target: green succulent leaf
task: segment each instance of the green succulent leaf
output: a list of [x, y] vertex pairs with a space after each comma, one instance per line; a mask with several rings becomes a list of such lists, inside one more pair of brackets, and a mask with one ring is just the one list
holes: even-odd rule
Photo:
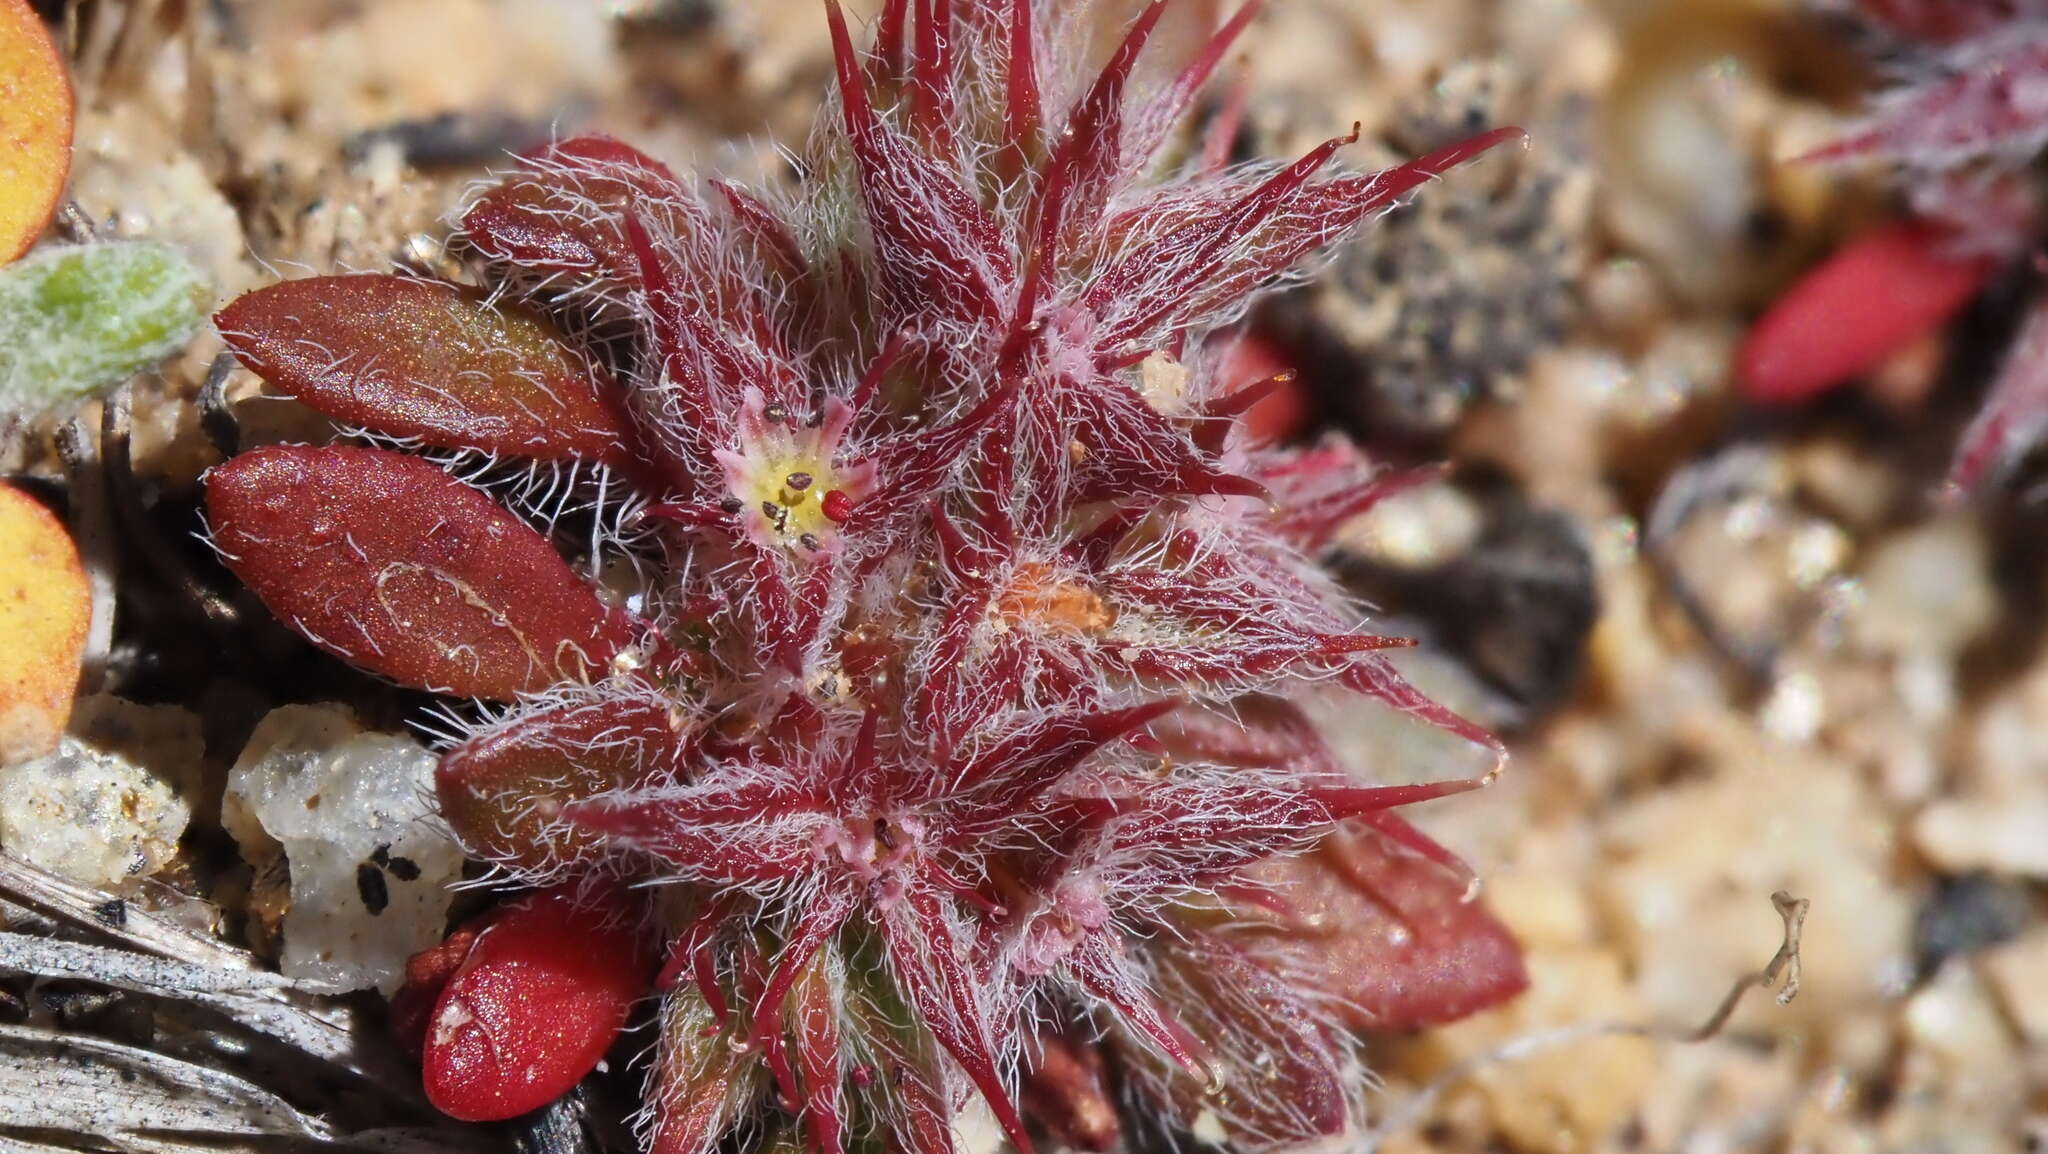
[[179, 350], [205, 318], [213, 292], [204, 272], [177, 248], [160, 242], [139, 240], [60, 248], [40, 252], [0, 270], [0, 410], [33, 410], [101, 390]]

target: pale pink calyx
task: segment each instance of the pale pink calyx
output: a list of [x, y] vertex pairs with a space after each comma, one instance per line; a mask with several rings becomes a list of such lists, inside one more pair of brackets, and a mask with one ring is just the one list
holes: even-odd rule
[[836, 551], [844, 509], [854, 506], [874, 488], [874, 468], [869, 462], [840, 460], [841, 443], [854, 415], [852, 409], [838, 398], [827, 399], [820, 411], [808, 416], [768, 403], [759, 389], [749, 388], [738, 411], [738, 449], [717, 451], [730, 495], [727, 503], [755, 543], [806, 557]]

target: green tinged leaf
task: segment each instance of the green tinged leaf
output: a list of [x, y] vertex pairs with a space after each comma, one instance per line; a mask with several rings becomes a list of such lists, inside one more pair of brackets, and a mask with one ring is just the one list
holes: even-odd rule
[[0, 270], [0, 410], [30, 410], [104, 389], [175, 352], [193, 335], [205, 316], [213, 292], [204, 273], [177, 248], [155, 241], [122, 241], [46, 250]]

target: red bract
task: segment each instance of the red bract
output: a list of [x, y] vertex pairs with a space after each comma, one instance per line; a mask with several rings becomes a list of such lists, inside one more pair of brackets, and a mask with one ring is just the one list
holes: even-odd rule
[[1973, 489], [1991, 472], [2015, 464], [2028, 448], [2039, 443], [2048, 427], [2048, 302], [2036, 302], [2007, 355], [1984, 406], [1963, 437], [1949, 476], [1950, 487], [1958, 492]]
[[1953, 234], [1921, 222], [1883, 227], [1855, 239], [1802, 278], [1758, 320], [1736, 355], [1737, 383], [1751, 400], [1769, 404], [1798, 403], [1871, 371], [1888, 358], [1939, 330], [1975, 295], [1996, 264], [1986, 257], [1953, 255]]
[[2017, 17], [2028, 8], [2042, 9], [2037, 0], [1858, 0], [1858, 7], [1872, 20], [1903, 36], [1933, 42], [1947, 42], [1975, 33], [1985, 32]]
[[[891, 0], [866, 54], [829, 3], [839, 87], [795, 197], [689, 185], [621, 142], [584, 137], [547, 147], [467, 208], [463, 235], [487, 282], [468, 289], [370, 276], [294, 282], [247, 297], [222, 315], [238, 355], [308, 403], [428, 457], [361, 447], [258, 449], [214, 472], [208, 506], [226, 559], [273, 609], [326, 649], [395, 680], [500, 702], [442, 756], [440, 809], [470, 851], [528, 885], [659, 883], [646, 923], [666, 941], [666, 963], [649, 983], [621, 929], [602, 935], [561, 889], [498, 916], [470, 947], [423, 958], [413, 1001], [436, 1000], [423, 1051], [434, 1100], [465, 1117], [497, 1116], [558, 1094], [599, 1060], [633, 991], [661, 991], [643, 1137], [662, 1154], [707, 1152], [743, 1125], [832, 1154], [858, 1142], [922, 1154], [950, 1152], [955, 1111], [977, 1094], [1020, 1149], [1038, 1125], [1098, 1146], [1116, 1134], [1102, 1085], [1115, 1080], [1183, 1126], [1210, 1112], [1241, 1147], [1334, 1135], [1357, 1119], [1354, 1029], [1437, 1022], [1508, 997], [1524, 980], [1513, 944], [1466, 892], [1456, 859], [1391, 812], [1487, 779], [1380, 786], [1336, 761], [1294, 699], [1352, 693], [1499, 751], [1494, 739], [1407, 686], [1353, 608], [1310, 561], [1343, 522], [1415, 476], [1380, 472], [1341, 442], [1280, 451], [1247, 415], [1283, 381], [1249, 387], [1216, 371], [1249, 297], [1438, 172], [1514, 135], [1500, 130], [1379, 174], [1326, 173], [1342, 139], [1291, 165], [1153, 172], [1179, 118], [1250, 15], [1242, 12], [1177, 80], [1146, 88], [1138, 62], [1162, 6], [1146, 8], [1096, 77], [1065, 89], [1083, 20], [1026, 0]], [[1245, 901], [1263, 880], [1289, 882], [1318, 911]], [[502, 483], [546, 533], [486, 493]], [[622, 574], [602, 598], [578, 573]], [[549, 463], [494, 470], [491, 455]]]

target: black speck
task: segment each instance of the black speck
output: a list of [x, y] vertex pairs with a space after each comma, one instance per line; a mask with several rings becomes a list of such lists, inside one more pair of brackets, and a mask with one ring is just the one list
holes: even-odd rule
[[1940, 878], [1916, 913], [1913, 935], [1918, 972], [1924, 979], [1952, 957], [1967, 955], [2014, 938], [2040, 915], [2036, 901], [2024, 884], [1983, 874], [1968, 874]]
[[368, 859], [379, 867], [388, 867], [390, 863], [390, 848], [388, 844], [377, 846]]
[[721, 502], [721, 509], [728, 514], [738, 514], [744, 507], [744, 502], [736, 497], [728, 497]]
[[95, 918], [104, 925], [113, 928], [124, 928], [126, 921], [126, 903], [120, 899], [113, 899], [94, 906], [92, 911]]
[[375, 865], [365, 862], [358, 865], [356, 878], [359, 896], [366, 910], [373, 916], [381, 914], [388, 907], [389, 897], [387, 885], [383, 872]]
[[421, 868], [410, 859], [402, 856], [394, 856], [389, 858], [387, 866], [390, 873], [401, 881], [408, 882], [416, 881], [421, 875]]

